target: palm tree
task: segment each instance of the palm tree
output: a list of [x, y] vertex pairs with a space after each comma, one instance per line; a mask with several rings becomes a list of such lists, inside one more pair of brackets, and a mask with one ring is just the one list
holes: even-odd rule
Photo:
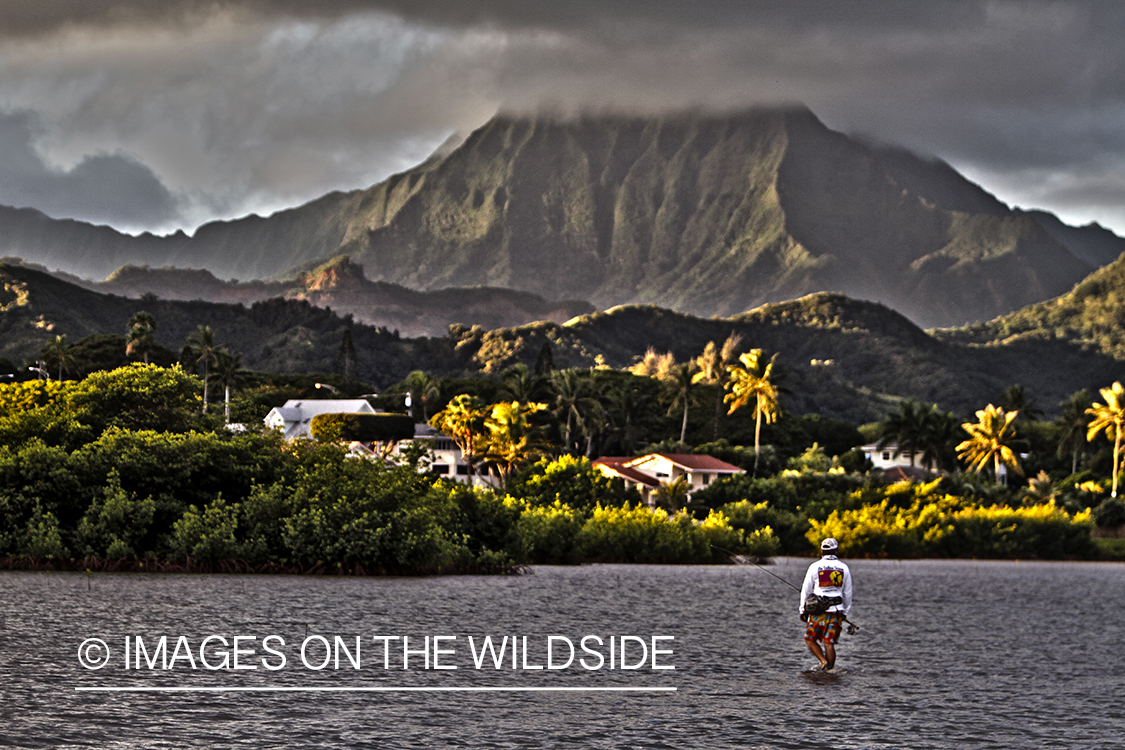
[[1107, 437], [1114, 441], [1112, 468], [1113, 472], [1111, 496], [1115, 498], [1117, 494], [1122, 427], [1125, 422], [1125, 391], [1120, 382], [1114, 382], [1111, 387], [1099, 389], [1105, 404], [1095, 403], [1084, 412], [1093, 417], [1087, 430], [1087, 441], [1093, 440], [1099, 432], [1104, 430]]
[[46, 366], [57, 366], [59, 372], [58, 381], [62, 380], [64, 371], [69, 370], [74, 364], [75, 358], [71, 351], [72, 346], [67, 345], [66, 335], [57, 335], [42, 350], [40, 355]]
[[430, 420], [430, 424], [451, 438], [461, 451], [468, 468], [469, 485], [471, 484], [486, 411], [484, 404], [478, 397], [467, 394], [460, 394], [448, 403], [446, 408], [437, 414]]
[[505, 371], [502, 375], [503, 383], [502, 393], [512, 401], [528, 402], [536, 401], [542, 394], [546, 380], [544, 376], [536, 374], [525, 364], [520, 363]]
[[669, 416], [682, 402], [683, 408], [683, 415], [680, 439], [681, 445], [685, 442], [689, 408], [690, 403], [696, 396], [695, 386], [697, 382], [698, 366], [693, 360], [671, 368], [663, 379], [665, 397], [670, 403], [668, 411]]
[[483, 441], [485, 449], [484, 459], [496, 465], [502, 485], [506, 485], [516, 469], [538, 458], [544, 454], [539, 428], [531, 424], [528, 418], [531, 414], [547, 409], [546, 405], [541, 403], [524, 403], [514, 401], [498, 403], [492, 406], [491, 413], [483, 422], [487, 433]]
[[441, 385], [439, 380], [420, 370], [410, 372], [404, 381], [411, 396], [412, 409], [420, 404], [423, 412], [423, 421], [429, 422], [428, 407], [441, 399]]
[[1018, 412], [1020, 420], [1034, 421], [1043, 416], [1043, 412], [1038, 408], [1037, 401], [1028, 397], [1026, 387], [1021, 384], [1014, 384], [1004, 391], [997, 404], [1007, 412]]
[[195, 364], [202, 364], [204, 389], [203, 394], [203, 413], [206, 414], [208, 403], [208, 384], [210, 367], [215, 363], [219, 349], [215, 344], [213, 330], [208, 326], [199, 325], [197, 330], [188, 337], [186, 345], [191, 356], [195, 358]]
[[1070, 451], [1072, 458], [1072, 475], [1077, 473], [1079, 454], [1084, 451], [1087, 440], [1086, 435], [1089, 424], [1089, 418], [1087, 412], [1091, 404], [1089, 389], [1082, 389], [1060, 404], [1063, 410], [1055, 423], [1062, 431], [1058, 447], [1057, 455], [1061, 457]]
[[920, 452], [926, 436], [926, 413], [921, 405], [910, 400], [900, 402], [898, 411], [890, 413], [879, 425], [879, 439], [877, 446], [880, 450], [894, 444], [897, 448], [895, 455], [904, 454], [908, 457], [911, 467], [913, 467], [916, 455]]
[[149, 364], [149, 353], [154, 345], [154, 334], [156, 327], [155, 318], [149, 313], [145, 311], [138, 311], [128, 321], [127, 343], [126, 352], [127, 356], [142, 355], [145, 363]]
[[[736, 353], [742, 341], [742, 336], [732, 332], [720, 349], [713, 341], [708, 342], [702, 354], [695, 361], [699, 368], [699, 372], [695, 377], [695, 381], [710, 384], [719, 384], [725, 381], [729, 367], [736, 359]], [[720, 386], [716, 391], [712, 436], [714, 440], [718, 439], [720, 418], [723, 401], [723, 390]]]
[[658, 505], [674, 512], [684, 507], [690, 499], [689, 487], [685, 474], [663, 483], [655, 489], [656, 501]]
[[924, 415], [924, 426], [922, 442], [920, 446], [922, 453], [922, 462], [929, 469], [936, 467], [940, 470], [953, 471], [956, 467], [956, 453], [954, 447], [957, 439], [958, 421], [952, 413], [939, 411], [935, 404]]
[[573, 451], [573, 436], [576, 430], [586, 428], [589, 416], [595, 416], [601, 411], [601, 406], [591, 394], [591, 384], [586, 372], [572, 368], [564, 370], [555, 370], [550, 374], [549, 382], [555, 395], [555, 416], [561, 423], [565, 418], [564, 439], [564, 452]]
[[226, 424], [230, 424], [230, 398], [231, 388], [238, 385], [241, 381], [242, 371], [240, 356], [231, 354], [225, 350], [218, 350], [212, 375], [219, 384], [225, 388], [224, 401], [224, 412]]
[[978, 423], [966, 422], [961, 425], [969, 435], [968, 439], [957, 445], [958, 457], [969, 462], [969, 470], [979, 472], [992, 461], [994, 465], [994, 476], [997, 484], [1000, 484], [1000, 465], [1004, 465], [1022, 475], [1018, 460], [1010, 445], [1015, 437], [1015, 430], [1012, 424], [1018, 416], [1018, 412], [1008, 412], [991, 404], [984, 409], [976, 412]]
[[780, 391], [774, 380], [773, 370], [777, 356], [775, 353], [766, 363], [762, 349], [754, 349], [739, 356], [740, 365], [734, 365], [730, 367], [729, 379], [726, 386], [730, 391], [723, 400], [731, 403], [728, 415], [754, 400], [755, 432], [755, 461], [752, 475], [755, 479], [759, 464], [760, 444], [760, 430], [763, 419], [768, 423], [774, 422], [781, 413], [778, 402]]

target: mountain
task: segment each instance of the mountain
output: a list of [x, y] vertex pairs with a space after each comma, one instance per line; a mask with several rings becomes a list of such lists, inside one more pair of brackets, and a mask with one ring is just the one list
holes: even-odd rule
[[935, 331], [936, 335], [943, 341], [974, 346], [990, 346], [1011, 345], [1016, 343], [1063, 341], [1125, 361], [1125, 256], [1096, 271], [1066, 294], [995, 319], [963, 328]]
[[[742, 336], [743, 348], [760, 347], [777, 354], [789, 391], [786, 409], [861, 422], [879, 420], [903, 397], [936, 404], [966, 417], [996, 399], [1006, 387], [1020, 382], [1047, 410], [1079, 389], [1105, 386], [1119, 378], [1125, 349], [1072, 342], [1043, 332], [1056, 330], [1049, 314], [1072, 303], [1116, 313], [1119, 284], [1125, 283], [1125, 261], [1119, 261], [1056, 302], [1035, 306], [1013, 316], [1006, 329], [1000, 320], [971, 328], [926, 332], [900, 314], [880, 304], [853, 300], [838, 294], [820, 293], [755, 309], [729, 318], [703, 318], [652, 306], [622, 306], [577, 317], [561, 325], [547, 321], [495, 330], [455, 325], [442, 337], [406, 338], [298, 300], [277, 298], [249, 305], [151, 299], [140, 301], [86, 290], [31, 268], [0, 264], [0, 357], [13, 363], [32, 360], [54, 335], [63, 334], [73, 343], [87, 336], [124, 333], [128, 318], [142, 307], [156, 317], [156, 342], [175, 353], [198, 324], [212, 326], [218, 343], [240, 354], [245, 367], [273, 373], [334, 372], [344, 332], [350, 329], [359, 361], [359, 378], [382, 389], [402, 380], [412, 370], [420, 369], [437, 376], [497, 375], [516, 363], [534, 364], [545, 344], [550, 346], [556, 367], [627, 367], [642, 357], [648, 348], [673, 353], [679, 362], [699, 355], [708, 341], [722, 342], [732, 333]], [[115, 345], [124, 353], [124, 338]]]
[[[517, 326], [533, 321], [548, 320], [561, 323], [573, 317], [594, 311], [593, 305], [579, 301], [547, 301], [533, 294], [506, 289], [481, 287], [453, 288], [422, 292], [385, 282], [373, 282], [366, 279], [362, 268], [343, 255], [286, 281], [224, 282], [205, 270], [124, 265], [99, 283], [54, 271], [55, 276], [89, 290], [149, 301], [152, 296], [168, 300], [204, 300], [213, 302], [247, 304], [278, 298], [305, 300], [319, 307], [329, 308], [369, 325], [394, 330], [405, 336], [444, 336], [450, 325], [480, 326], [489, 329]], [[19, 259], [7, 258], [0, 261], [24, 265]], [[30, 267], [47, 270], [37, 264], [25, 264]]]
[[182, 232], [166, 236], [122, 234], [108, 227], [96, 226], [73, 220], [56, 220], [32, 209], [18, 209], [0, 206], [0, 253], [88, 278], [101, 279], [124, 265], [172, 266], [186, 268], [204, 268], [217, 276], [247, 279], [265, 279], [314, 259], [334, 257], [363, 193], [333, 193], [295, 209], [279, 212], [269, 217], [250, 216], [237, 220], [204, 224], [190, 237]]
[[570, 119], [495, 117], [456, 146], [367, 190], [332, 194], [290, 211], [201, 226], [193, 235], [131, 237], [72, 221], [54, 221], [32, 210], [0, 209], [0, 251], [78, 275], [101, 278], [125, 264], [205, 268], [217, 277], [251, 279], [289, 278], [344, 253], [363, 268], [370, 279], [422, 291], [478, 286], [513, 289], [551, 300], [585, 299], [601, 309], [619, 304], [651, 304], [704, 316], [725, 316], [820, 290], [884, 303], [923, 326], [949, 326], [993, 317], [1066, 292], [1124, 242], [1099, 227], [1069, 228], [1045, 214], [1015, 212], [944, 164], [897, 149], [862, 143], [826, 128], [808, 109], [793, 107], [718, 115], [688, 114], [660, 117], [599, 116]]
[[1074, 227], [1064, 224], [1056, 215], [1040, 210], [1025, 211], [1017, 208], [1012, 211], [1017, 216], [1026, 216], [1032, 218], [1049, 234], [1066, 247], [1079, 258], [1094, 267], [1101, 267], [1113, 262], [1125, 252], [1125, 239], [1094, 222], [1083, 227]]
[[454, 152], [369, 189], [342, 247], [374, 276], [421, 289], [456, 282], [508, 286], [553, 298], [581, 298], [602, 308], [621, 303], [649, 303], [701, 315], [730, 315], [766, 303], [826, 290], [887, 304], [923, 326], [948, 325], [988, 318], [1064, 292], [1093, 269], [1030, 218], [1020, 216], [940, 162], [924, 160], [900, 150], [869, 147], [828, 129], [807, 108], [752, 110], [729, 116], [686, 115], [660, 118], [599, 117], [565, 121], [498, 117], [472, 134]]

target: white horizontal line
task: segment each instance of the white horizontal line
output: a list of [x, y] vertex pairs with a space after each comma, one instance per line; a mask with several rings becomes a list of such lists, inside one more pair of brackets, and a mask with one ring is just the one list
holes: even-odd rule
[[135, 686], [116, 687], [112, 686], [99, 686], [97, 687], [75, 687], [75, 692], [669, 692], [678, 691], [677, 687], [316, 687], [312, 686], [298, 687], [219, 687], [165, 686], [161, 687]]

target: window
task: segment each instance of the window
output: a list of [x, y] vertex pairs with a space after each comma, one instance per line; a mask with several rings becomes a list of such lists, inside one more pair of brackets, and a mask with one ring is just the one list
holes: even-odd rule
[[887, 451], [883, 451], [882, 454], [882, 460], [887, 461], [891, 460], [891, 452]]
[[448, 464], [432, 464], [431, 470], [435, 473], [441, 475], [449, 475], [449, 468], [450, 468]]
[[707, 474], [703, 474], [702, 477], [702, 485], [707, 486], [711, 480], [711, 475]]
[[468, 476], [468, 465], [460, 464], [456, 466], [456, 474], [460, 476]]

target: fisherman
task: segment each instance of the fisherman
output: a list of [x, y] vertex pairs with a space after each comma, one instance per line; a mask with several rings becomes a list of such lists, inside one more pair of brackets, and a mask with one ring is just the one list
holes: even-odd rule
[[819, 669], [823, 671], [832, 670], [836, 661], [835, 645], [838, 641], [843, 623], [852, 607], [852, 580], [848, 566], [837, 559], [839, 544], [835, 538], [825, 538], [821, 544], [822, 557], [809, 566], [802, 586], [799, 610], [800, 619], [806, 623], [805, 641], [810, 651], [820, 662]]

